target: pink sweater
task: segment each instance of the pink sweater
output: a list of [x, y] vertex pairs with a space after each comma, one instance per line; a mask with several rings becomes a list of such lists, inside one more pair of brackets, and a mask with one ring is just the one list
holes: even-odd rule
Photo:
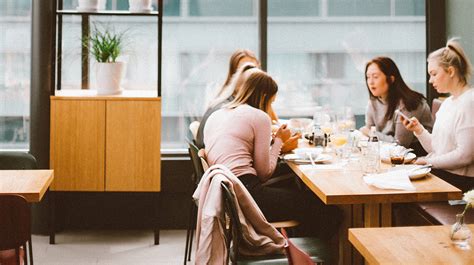
[[276, 138], [273, 145], [270, 146], [271, 136], [271, 121], [269, 117], [265, 112], [247, 105], [242, 105], [232, 109], [223, 108], [213, 113], [209, 118], [204, 129], [204, 140], [208, 163], [211, 165], [220, 164], [224, 165], [231, 170], [232, 173], [238, 177], [247, 174], [252, 174], [258, 176], [263, 183], [270, 178], [276, 166], [282, 143], [281, 138]]

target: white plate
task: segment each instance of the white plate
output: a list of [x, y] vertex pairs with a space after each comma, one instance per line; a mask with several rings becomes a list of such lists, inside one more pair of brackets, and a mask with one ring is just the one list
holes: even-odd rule
[[412, 180], [419, 179], [425, 177], [429, 172], [430, 174], [431, 168], [423, 168], [421, 169], [415, 170], [409, 173], [409, 178]]
[[414, 168], [421, 167], [423, 166], [421, 165], [401, 165], [396, 167], [392, 170], [398, 170], [402, 169], [410, 171], [409, 172], [409, 178], [412, 180], [420, 179], [424, 177], [430, 173], [431, 169], [432, 168], [426, 168], [416, 169]]
[[[283, 157], [284, 159], [285, 160], [299, 164], [311, 164], [311, 161], [308, 159], [310, 158], [305, 159], [301, 159], [300, 157], [295, 154], [288, 154]], [[332, 156], [328, 154], [319, 154], [314, 161], [315, 163], [322, 164], [328, 163], [332, 161]]]

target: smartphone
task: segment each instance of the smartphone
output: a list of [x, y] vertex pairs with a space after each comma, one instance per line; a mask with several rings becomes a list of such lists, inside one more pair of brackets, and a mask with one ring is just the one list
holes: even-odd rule
[[395, 110], [395, 112], [396, 114], [401, 116], [405, 119], [409, 121], [410, 124], [411, 122], [411, 118], [410, 118], [406, 115], [399, 109]]

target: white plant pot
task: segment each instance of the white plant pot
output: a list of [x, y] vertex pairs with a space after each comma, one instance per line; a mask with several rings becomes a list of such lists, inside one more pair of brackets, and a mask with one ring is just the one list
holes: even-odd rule
[[122, 91], [121, 86], [121, 82], [125, 73], [126, 67], [125, 62], [117, 62], [113, 63], [96, 63], [96, 77], [97, 95], [111, 95], [120, 94]]
[[97, 11], [99, 6], [99, 0], [78, 0], [78, 5], [77, 10], [80, 11], [90, 12], [91, 11]]
[[151, 5], [152, 4], [152, 0], [129, 0], [129, 11], [132, 12], [151, 12], [153, 9]]

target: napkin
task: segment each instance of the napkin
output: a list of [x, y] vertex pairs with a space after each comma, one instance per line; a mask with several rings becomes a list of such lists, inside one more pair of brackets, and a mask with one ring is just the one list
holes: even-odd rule
[[373, 174], [367, 175], [363, 177], [364, 182], [370, 185], [372, 185], [381, 189], [386, 189], [409, 190], [415, 190], [415, 188], [412, 184], [409, 178], [409, 172], [406, 170], [398, 170], [394, 171], [391, 171], [379, 174]]

